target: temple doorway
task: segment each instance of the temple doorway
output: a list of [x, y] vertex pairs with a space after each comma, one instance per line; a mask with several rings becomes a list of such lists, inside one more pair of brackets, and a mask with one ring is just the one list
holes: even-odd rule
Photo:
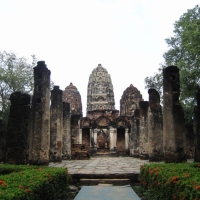
[[97, 147], [102, 149], [106, 149], [109, 148], [109, 134], [108, 130], [104, 129], [100, 129], [99, 131], [98, 129], [97, 136]]
[[86, 146], [84, 147], [89, 149], [90, 147], [90, 129], [88, 128], [83, 128], [82, 131], [82, 144]]
[[125, 129], [123, 128], [118, 128], [117, 131], [117, 140], [116, 144], [117, 148], [117, 151], [119, 155], [123, 155], [126, 154], [125, 143]]

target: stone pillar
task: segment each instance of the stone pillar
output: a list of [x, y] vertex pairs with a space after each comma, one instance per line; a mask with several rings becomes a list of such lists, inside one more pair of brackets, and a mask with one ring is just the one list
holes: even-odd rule
[[148, 119], [148, 126], [149, 146], [149, 160], [152, 161], [159, 161], [164, 159], [163, 148], [163, 121], [162, 110], [160, 104], [160, 96], [158, 92], [154, 89], [150, 89], [148, 90], [149, 96], [149, 100]]
[[63, 136], [63, 109], [62, 94], [62, 90], [59, 89], [59, 86], [54, 86], [54, 88], [51, 92], [51, 98], [50, 117], [50, 154], [49, 158], [51, 162], [61, 162], [62, 160], [62, 146], [63, 140], [62, 142]]
[[132, 117], [131, 131], [130, 138], [130, 155], [134, 157], [139, 157], [139, 136], [140, 124], [139, 113], [139, 109], [136, 109], [134, 113], [134, 117]]
[[127, 128], [125, 128], [125, 148], [127, 153], [129, 149], [129, 131], [128, 133], [129, 129]]
[[80, 126], [81, 128], [80, 123], [81, 120], [79, 118], [78, 123], [78, 129], [79, 127], [78, 134], [78, 144], [82, 144], [82, 128], [81, 130]]
[[194, 111], [194, 133], [195, 149], [195, 154], [194, 161], [196, 162], [200, 162], [200, 88], [197, 93], [197, 106], [195, 106]]
[[0, 119], [0, 162], [4, 162], [5, 158], [6, 143], [6, 138], [4, 126], [3, 121], [4, 120]]
[[63, 157], [61, 158], [66, 159], [71, 159], [71, 141], [70, 124], [71, 119], [70, 114], [70, 104], [66, 102], [63, 102], [63, 146], [62, 151]]
[[170, 66], [163, 69], [163, 136], [164, 154], [164, 158], [165, 162], [180, 162], [184, 160], [184, 155], [183, 136], [185, 131], [184, 118], [184, 113], [182, 108], [179, 102], [180, 91], [180, 87], [179, 70], [176, 66]]
[[11, 94], [10, 99], [11, 102], [10, 111], [7, 128], [6, 141], [6, 162], [12, 164], [27, 164], [28, 162], [28, 138], [27, 140], [28, 134], [29, 123], [30, 111], [30, 95], [21, 93], [22, 92], [15, 92]]
[[139, 101], [140, 118], [140, 126], [139, 139], [139, 155], [140, 159], [148, 159], [149, 157], [149, 145], [148, 128], [148, 108], [149, 104], [148, 101], [141, 101], [140, 103]]
[[96, 147], [97, 145], [97, 129], [92, 129], [94, 130], [93, 135], [94, 143]]
[[94, 133], [93, 135], [94, 129], [90, 129], [90, 147], [92, 147], [92, 141], [93, 139], [92, 140]]
[[117, 129], [116, 128], [112, 128], [111, 126], [110, 131], [110, 153], [116, 153], [116, 148], [117, 134]]
[[96, 128], [94, 129], [90, 129], [90, 153], [93, 155], [97, 153], [97, 129]]
[[51, 73], [46, 66], [45, 62], [43, 61], [39, 61], [37, 66], [34, 69], [34, 91], [32, 100], [31, 115], [31, 123], [29, 135], [29, 163], [32, 164], [38, 165], [42, 164], [48, 164], [49, 162], [49, 158], [50, 136], [50, 73]]

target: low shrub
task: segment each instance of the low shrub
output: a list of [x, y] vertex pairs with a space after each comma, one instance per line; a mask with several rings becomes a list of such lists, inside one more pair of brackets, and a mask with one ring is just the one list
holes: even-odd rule
[[53, 200], [57, 200], [61, 199], [66, 196], [69, 185], [70, 176], [68, 173], [67, 169], [61, 168], [46, 167], [32, 166], [18, 165], [14, 165], [0, 164], [0, 199], [5, 200], [39, 200], [44, 199]]
[[174, 164], [170, 163], [171, 164], [155, 164], [145, 165], [141, 166], [139, 178], [141, 186], [148, 199], [156, 199], [169, 200], [173, 199], [188, 200], [200, 200], [200, 164], [196, 163], [191, 164], [187, 163]]

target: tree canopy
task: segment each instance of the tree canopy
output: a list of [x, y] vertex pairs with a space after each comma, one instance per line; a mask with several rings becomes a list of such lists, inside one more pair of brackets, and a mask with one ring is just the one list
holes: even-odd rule
[[4, 122], [6, 123], [9, 111], [10, 101], [9, 102], [10, 95], [14, 92], [18, 91], [25, 92], [32, 95], [34, 83], [33, 76], [33, 67], [36, 66], [36, 59], [34, 55], [32, 55], [32, 62], [28, 64], [28, 59], [24, 57], [17, 57], [15, 53], [11, 52], [2, 51], [1, 53], [0, 51], [0, 102], [1, 118], [2, 116]]
[[164, 53], [163, 58], [164, 56], [164, 63], [159, 66], [158, 72], [153, 75], [154, 76], [146, 77], [145, 80], [146, 85], [145, 87], [146, 89], [154, 87], [162, 95], [162, 69], [168, 66], [173, 65], [178, 67], [180, 71], [180, 88], [181, 86], [180, 103], [182, 104], [185, 114], [186, 121], [191, 122], [193, 114], [193, 109], [196, 101], [195, 97], [197, 91], [200, 86], [200, 8], [197, 4], [193, 9], [188, 9], [187, 12], [182, 15], [179, 20], [174, 22], [174, 36], [169, 38], [165, 40], [168, 45], [169, 49], [168, 51]]

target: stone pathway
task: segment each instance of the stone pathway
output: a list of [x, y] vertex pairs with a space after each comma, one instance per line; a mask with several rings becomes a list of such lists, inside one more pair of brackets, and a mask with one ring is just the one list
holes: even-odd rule
[[139, 174], [140, 170], [140, 165], [147, 164], [150, 162], [147, 160], [141, 160], [137, 158], [129, 157], [99, 157], [101, 158], [95, 157], [93, 157], [88, 160], [67, 160], [63, 161], [60, 163], [50, 163], [49, 166], [52, 167], [62, 167], [66, 168], [67, 167], [69, 171], [69, 174], [88, 174], [92, 175], [99, 174], [128, 174], [130, 173]]
[[[49, 163], [49, 167], [59, 167], [68, 168], [69, 174], [71, 174], [75, 179], [79, 179], [80, 185], [87, 185], [82, 187], [75, 199], [78, 200], [86, 200], [84, 199], [91, 200], [89, 199], [96, 200], [107, 200], [105, 199], [113, 200], [111, 199], [119, 200], [123, 199], [124, 200], [130, 200], [128, 199], [136, 200], [140, 199], [130, 186], [127, 186], [127, 184], [130, 184], [130, 181], [137, 181], [138, 176], [140, 172], [140, 166], [144, 164], [149, 164], [149, 160], [141, 160], [137, 158], [129, 157], [92, 157], [88, 160], [65, 160], [60, 163]], [[103, 186], [97, 185], [100, 183], [111, 183], [115, 186]], [[120, 186], [116, 186], [117, 185], [122, 185]]]
[[130, 186], [131, 185], [127, 185], [125, 186], [83, 186], [78, 194], [75, 198], [74, 200], [140, 200], [140, 199], [136, 193], [134, 192]]

